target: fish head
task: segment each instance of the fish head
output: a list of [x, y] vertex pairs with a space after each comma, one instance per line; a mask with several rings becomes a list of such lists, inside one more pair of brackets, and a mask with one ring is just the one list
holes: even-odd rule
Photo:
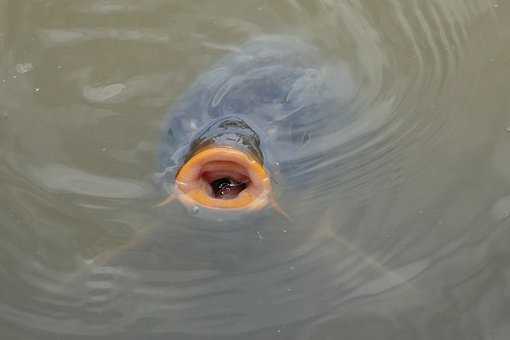
[[212, 218], [217, 220], [230, 219], [258, 212], [269, 206], [277, 207], [274, 198], [271, 171], [266, 167], [264, 162], [265, 156], [262, 151], [259, 135], [245, 120], [234, 116], [228, 116], [213, 121], [195, 135], [188, 147], [182, 163], [175, 175], [172, 193], [161, 205], [177, 200], [194, 215], [208, 219]]

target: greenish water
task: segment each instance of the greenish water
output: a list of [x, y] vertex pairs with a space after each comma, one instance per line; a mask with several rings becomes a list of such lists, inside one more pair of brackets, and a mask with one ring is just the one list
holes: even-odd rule
[[[0, 305], [0, 333], [2, 339], [458, 339], [508, 339], [510, 335], [510, 219], [510, 68], [510, 5], [504, 1], [460, 0], [311, 1], [299, 0], [274, 1], [66, 0], [0, 0]], [[314, 43], [328, 61], [335, 60], [351, 73], [356, 85], [348, 104], [321, 126], [330, 126], [327, 134], [317, 127], [310, 127], [307, 166], [279, 183], [279, 202], [294, 222], [270, 215], [256, 222], [249, 219], [224, 225], [196, 219], [178, 205], [153, 208], [163, 198], [153, 182], [162, 125], [172, 104], [219, 59], [253, 38], [273, 34], [291, 36]], [[351, 84], [337, 94], [343, 96]]]

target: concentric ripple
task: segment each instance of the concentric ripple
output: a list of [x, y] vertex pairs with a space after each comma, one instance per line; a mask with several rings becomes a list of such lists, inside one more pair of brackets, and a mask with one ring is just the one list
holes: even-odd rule
[[[486, 309], [505, 310], [505, 300], [496, 291], [508, 289], [510, 281], [507, 242], [510, 211], [505, 129], [508, 119], [506, 64], [502, 55], [508, 54], [508, 21], [497, 12], [508, 13], [508, 6], [485, 1], [431, 0], [365, 2], [330, 0], [244, 1], [233, 7], [229, 1], [202, 2], [184, 1], [49, 1], [0, 3], [0, 14], [9, 24], [0, 27], [0, 135], [0, 325], [0, 333], [6, 336], [119, 338], [263, 338], [324, 339], [336, 334], [351, 338], [467, 338], [476, 334], [504, 334], [509, 317]], [[279, 152], [279, 201], [293, 221], [269, 214], [238, 222], [207, 222], [191, 217], [178, 205], [154, 209], [160, 197], [151, 184], [160, 129], [169, 106], [205, 71], [227, 53], [237, 51], [243, 42], [272, 33], [314, 44], [324, 59], [323, 74], [310, 70], [310, 77], [332, 77], [340, 106], [335, 110], [297, 121], [291, 114], [280, 119], [289, 126], [299, 153]], [[226, 87], [212, 99], [217, 101], [230, 89]]]

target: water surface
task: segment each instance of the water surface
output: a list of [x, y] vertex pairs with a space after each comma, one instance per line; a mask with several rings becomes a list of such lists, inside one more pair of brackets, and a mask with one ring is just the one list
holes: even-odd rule
[[[509, 99], [510, 5], [502, 1], [469, 0], [389, 1], [220, 1], [208, 2], [145, 0], [38, 1], [0, 0], [0, 334], [7, 339], [420, 339], [507, 339], [510, 335], [510, 247], [510, 104]], [[296, 141], [305, 151], [300, 159], [282, 157], [280, 167], [288, 175], [279, 181], [279, 202], [293, 219], [292, 223], [273, 213], [231, 224], [197, 220], [177, 204], [159, 210], [153, 207], [162, 197], [154, 183], [161, 129], [170, 106], [203, 74], [221, 58], [253, 38], [275, 34], [295, 37], [315, 45], [326, 62], [336, 62], [352, 76], [352, 82], [337, 91], [344, 104], [335, 115], [318, 115], [304, 127], [295, 125]]]

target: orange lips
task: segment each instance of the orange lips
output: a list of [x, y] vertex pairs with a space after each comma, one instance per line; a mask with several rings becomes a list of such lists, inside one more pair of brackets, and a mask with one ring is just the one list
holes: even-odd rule
[[[248, 154], [239, 150], [228, 147], [211, 147], [200, 151], [191, 157], [182, 167], [177, 174], [175, 184], [175, 197], [181, 201], [185, 206], [192, 207], [198, 206], [213, 209], [218, 209], [232, 211], [255, 211], [264, 208], [271, 200], [271, 194], [272, 190], [270, 178], [264, 167], [256, 160]], [[223, 179], [243, 184], [243, 189], [233, 195], [227, 197], [219, 197], [214, 194], [215, 189], [213, 185]]]

